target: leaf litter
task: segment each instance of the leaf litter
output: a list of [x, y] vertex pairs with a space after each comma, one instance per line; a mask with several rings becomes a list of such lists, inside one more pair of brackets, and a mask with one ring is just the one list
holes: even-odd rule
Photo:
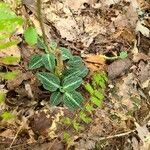
[[[8, 81], [0, 80], [2, 86], [0, 86], [0, 99], [1, 97], [1, 91], [6, 94], [5, 101], [0, 102], [0, 149], [9, 148], [16, 149], [66, 149], [67, 145], [63, 143], [63, 139], [62, 132], [66, 132], [71, 135], [72, 141], [70, 145], [72, 149], [100, 149], [105, 150], [110, 149], [129, 150], [134, 149], [145, 150], [149, 150], [149, 123], [150, 117], [149, 113], [150, 103], [150, 69], [149, 25], [148, 21], [149, 17], [147, 13], [150, 7], [148, 1], [140, 0], [105, 0], [97, 1], [93, 0], [61, 1], [52, 1], [44, 0], [42, 5], [47, 38], [51, 41], [56, 40], [58, 44], [67, 46], [75, 53], [82, 56], [90, 70], [91, 74], [95, 71], [107, 71], [109, 79], [103, 104], [100, 108], [97, 108], [92, 116], [93, 121], [89, 124], [84, 124], [84, 131], [77, 133], [70, 127], [66, 128], [61, 122], [64, 116], [74, 118], [75, 114], [62, 107], [51, 107], [48, 102], [49, 94], [43, 90], [39, 83], [33, 75], [27, 68], [27, 64], [29, 59], [34, 53], [41, 54], [41, 50], [26, 46], [22, 41], [20, 47], [12, 47], [5, 51], [0, 51], [0, 58], [11, 56], [19, 58], [17, 63], [6, 64], [0, 60], [1, 65], [0, 70], [3, 72], [20, 70], [20, 74], [13, 79]], [[34, 13], [28, 15], [38, 30], [40, 25], [37, 23], [35, 9], [33, 0], [24, 0], [23, 2], [27, 8], [25, 9], [28, 14], [29, 10]], [[106, 60], [98, 56], [102, 55], [110, 57], [116, 55], [125, 50], [129, 54], [127, 59], [111, 60]], [[16, 117], [8, 122], [4, 121], [1, 116], [2, 112], [10, 110]], [[136, 40], [136, 47], [137, 54], [132, 52]], [[89, 80], [89, 75], [86, 80]]]

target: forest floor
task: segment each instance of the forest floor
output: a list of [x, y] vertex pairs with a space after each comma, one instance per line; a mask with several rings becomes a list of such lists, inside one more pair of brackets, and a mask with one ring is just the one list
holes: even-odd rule
[[[105, 97], [101, 106], [95, 109], [92, 115], [92, 120], [89, 124], [82, 123], [85, 129], [77, 132], [72, 126], [61, 123], [62, 117], [74, 119], [79, 111], [72, 112], [65, 107], [51, 107], [48, 102], [50, 94], [42, 88], [35, 76], [35, 71], [28, 70], [28, 64], [30, 57], [34, 54], [43, 53], [35, 46], [30, 46], [25, 43], [22, 35], [23, 31], [16, 33], [21, 39], [20, 45], [9, 47], [7, 51], [0, 51], [0, 57], [7, 56], [15, 56], [21, 58], [19, 62], [10, 65], [2, 64], [0, 59], [0, 71], [3, 72], [18, 70], [19, 74], [13, 80], [0, 80], [0, 90], [6, 93], [5, 103], [0, 103], [0, 115], [4, 112], [11, 112], [15, 117], [6, 120], [0, 117], [0, 149], [25, 150], [63, 150], [67, 149], [84, 150], [150, 150], [150, 4], [149, 0], [62, 0], [42, 0], [42, 11], [46, 36], [49, 42], [54, 41], [59, 45], [70, 49], [72, 53], [82, 57], [90, 71], [84, 81], [89, 81], [94, 71], [106, 72], [108, 77], [107, 85], [105, 91]], [[39, 23], [36, 17], [36, 9], [34, 0], [23, 0], [23, 4], [16, 6], [14, 2], [9, 1], [16, 12], [24, 18], [28, 19], [36, 28], [40, 36], [41, 32]], [[117, 56], [122, 52], [127, 52], [128, 56], [124, 59], [103, 59], [99, 57], [101, 55], [109, 57]], [[80, 90], [85, 97], [87, 97], [84, 87], [81, 86]]]

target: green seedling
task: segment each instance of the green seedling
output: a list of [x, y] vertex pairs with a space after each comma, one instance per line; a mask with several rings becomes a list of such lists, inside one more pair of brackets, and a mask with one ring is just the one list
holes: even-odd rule
[[6, 120], [10, 120], [16, 117], [10, 112], [5, 111], [5, 112], [0, 115], [0, 116], [2, 119], [8, 121]]
[[0, 104], [4, 102], [6, 97], [6, 93], [0, 90]]

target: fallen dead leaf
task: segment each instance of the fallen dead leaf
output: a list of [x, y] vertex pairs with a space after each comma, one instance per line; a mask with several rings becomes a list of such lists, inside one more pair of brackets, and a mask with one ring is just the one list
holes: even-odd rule
[[13, 139], [15, 136], [14, 131], [11, 129], [7, 129], [1, 133], [0, 134], [1, 137], [9, 138]]
[[113, 63], [108, 66], [108, 77], [111, 79], [113, 79], [119, 76], [124, 73], [124, 72], [130, 68], [132, 63], [130, 59], [126, 58], [128, 59], [118, 60], [114, 61]]
[[97, 71], [104, 70], [106, 65], [105, 58], [100, 55], [88, 54], [83, 54], [82, 57], [84, 58], [86, 66], [88, 67], [91, 72], [91, 73]]
[[140, 32], [145, 36], [149, 38], [150, 36], [150, 30], [144, 26], [142, 24], [140, 21], [138, 21], [136, 27], [136, 32]]
[[78, 0], [74, 1], [66, 0], [66, 5], [68, 5], [72, 10], [77, 11], [80, 9], [82, 8], [80, 7], [84, 6], [82, 5], [86, 3], [91, 5], [95, 3], [93, 2], [96, 2], [96, 0]]
[[47, 136], [48, 134], [48, 130], [51, 125], [52, 121], [50, 117], [47, 117], [47, 114], [44, 112], [40, 112], [32, 116], [32, 118], [30, 118], [30, 126], [34, 132], [35, 133], [39, 135]]
[[150, 79], [150, 61], [148, 64], [142, 61], [141, 60], [138, 66], [139, 70], [138, 74], [138, 78], [140, 82], [141, 83], [142, 83]]
[[21, 74], [17, 76], [17, 77], [12, 80], [8, 80], [7, 83], [7, 87], [10, 91], [11, 90], [17, 87], [25, 80], [31, 79], [33, 76], [34, 75], [30, 72], [25, 72], [27, 73], [19, 73]]
[[138, 62], [141, 60], [146, 61], [150, 60], [150, 56], [146, 55], [143, 53], [136, 53], [138, 54], [134, 54], [133, 57], [133, 61], [137, 63]]
[[99, 55], [89, 54], [83, 54], [82, 56], [85, 60], [87, 62], [93, 63], [100, 64], [104, 65], [106, 60], [103, 56]]
[[124, 28], [120, 28], [122, 29], [119, 29], [114, 33], [113, 38], [118, 39], [123, 39], [123, 40], [128, 42], [129, 43], [133, 43], [133, 42], [135, 39], [134, 31], [130, 29]]

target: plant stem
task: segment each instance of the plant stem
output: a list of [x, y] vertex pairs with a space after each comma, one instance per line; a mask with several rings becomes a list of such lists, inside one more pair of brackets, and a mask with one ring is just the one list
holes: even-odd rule
[[59, 77], [61, 75], [64, 69], [64, 66], [61, 53], [59, 49], [57, 49], [55, 53], [56, 61], [57, 61], [57, 65], [55, 71], [55, 72]]
[[46, 36], [44, 27], [43, 23], [42, 14], [42, 10], [41, 12], [42, 8], [42, 5], [41, 0], [37, 0], [36, 5], [37, 3], [37, 15], [39, 23], [40, 23], [40, 27], [42, 31], [42, 35], [44, 42], [46, 46], [45, 51], [51, 53], [52, 53], [52, 51], [48, 46], [48, 42]]
[[113, 60], [118, 59], [118, 56], [110, 57], [108, 57], [104, 55], [99, 55], [103, 58], [109, 60]]
[[42, 11], [41, 12], [42, 8], [41, 6], [42, 6], [41, 0], [37, 0], [37, 15], [39, 23], [40, 23], [40, 27], [42, 31], [42, 34], [45, 45], [46, 45], [45, 50], [47, 53], [54, 53], [56, 58], [57, 64], [56, 68], [55, 73], [60, 76], [61, 75], [64, 68], [62, 57], [60, 50], [58, 49], [54, 52], [48, 45], [48, 43], [45, 32], [44, 25], [43, 26]]

